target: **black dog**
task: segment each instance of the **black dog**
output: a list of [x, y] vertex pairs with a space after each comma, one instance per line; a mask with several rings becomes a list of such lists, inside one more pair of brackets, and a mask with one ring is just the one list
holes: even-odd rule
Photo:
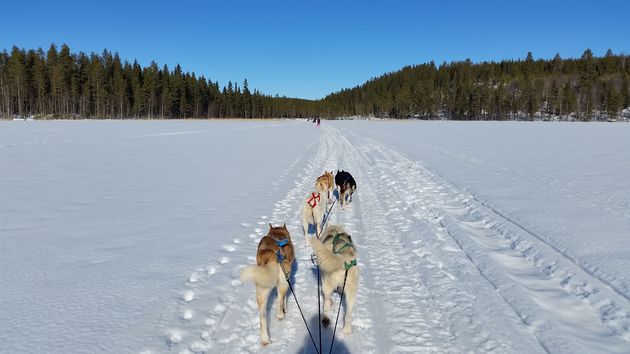
[[339, 186], [339, 199], [341, 203], [342, 209], [345, 208], [346, 202], [350, 202], [346, 199], [352, 200], [352, 195], [356, 189], [356, 182], [350, 173], [342, 170], [340, 171], [338, 170], [335, 176], [335, 184]]

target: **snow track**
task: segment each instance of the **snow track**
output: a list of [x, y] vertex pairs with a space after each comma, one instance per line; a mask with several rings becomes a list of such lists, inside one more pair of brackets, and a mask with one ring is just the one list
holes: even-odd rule
[[[317, 146], [310, 146], [279, 175], [267, 197], [278, 198], [268, 216], [242, 221], [243, 234], [221, 244], [224, 255], [209, 265], [201, 265], [186, 276], [186, 284], [172, 304], [166, 306], [159, 326], [157, 343], [147, 343], [145, 352], [272, 353], [315, 353], [313, 347], [292, 296], [288, 295], [288, 313], [283, 321], [275, 320], [275, 291], [269, 303], [269, 328], [272, 344], [262, 348], [259, 343], [258, 313], [252, 284], [241, 284], [238, 280], [240, 268], [254, 262], [256, 245], [269, 226], [286, 223], [296, 245], [296, 260], [291, 279], [298, 300], [317, 343], [317, 277], [310, 260], [311, 250], [305, 246], [299, 218], [304, 196], [310, 191], [316, 178], [325, 170], [343, 169], [352, 172], [359, 187], [349, 208], [344, 211], [336, 205], [328, 222], [342, 224], [356, 242], [361, 277], [351, 337], [338, 331], [334, 353], [384, 353], [427, 352], [442, 353], [483, 352], [514, 353], [558, 352], [563, 353], [628, 352], [630, 347], [630, 304], [624, 292], [580, 266], [571, 257], [536, 233], [519, 224], [470, 193], [462, 190], [424, 165], [387, 146], [352, 132], [324, 125]], [[323, 351], [328, 352], [331, 328], [322, 330]], [[333, 300], [333, 312], [340, 302], [337, 295]]]

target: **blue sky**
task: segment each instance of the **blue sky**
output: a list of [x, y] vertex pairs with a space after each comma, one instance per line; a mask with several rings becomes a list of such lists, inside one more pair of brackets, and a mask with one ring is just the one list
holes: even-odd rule
[[123, 59], [147, 65], [152, 60], [172, 67], [179, 62], [184, 70], [197, 73], [225, 85], [229, 79], [240, 83], [247, 77], [250, 86], [265, 93], [315, 99], [337, 90], [358, 85], [373, 77], [413, 64], [470, 59], [475, 61], [523, 58], [531, 50], [535, 58], [550, 58], [558, 52], [563, 57], [579, 57], [587, 47], [600, 57], [609, 47], [616, 53], [630, 53], [629, 1], [396, 1], [261, 1], [107, 1], [84, 1], [11, 1], [1, 6], [0, 49], [10, 50], [13, 45], [27, 49], [67, 43], [73, 52], [100, 52], [105, 48], [119, 53]]

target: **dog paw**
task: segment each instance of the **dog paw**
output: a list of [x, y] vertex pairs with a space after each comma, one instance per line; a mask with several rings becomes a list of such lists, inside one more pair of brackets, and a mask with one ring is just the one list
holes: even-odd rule
[[323, 316], [325, 317], [322, 320], [322, 326], [323, 324], [324, 328], [327, 328], [330, 324], [330, 320], [327, 316]]
[[278, 312], [276, 316], [276, 317], [278, 321], [282, 321], [285, 317], [285, 316], [284, 312]]
[[266, 339], [261, 339], [261, 344], [262, 346], [266, 346], [270, 344], [271, 342], [268, 338]]
[[344, 335], [351, 335], [352, 333], [352, 329], [351, 325], [344, 325], [343, 330]]

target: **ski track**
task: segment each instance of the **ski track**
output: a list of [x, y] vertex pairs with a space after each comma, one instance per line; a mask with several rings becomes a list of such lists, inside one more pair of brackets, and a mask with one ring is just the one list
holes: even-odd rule
[[[449, 158], [454, 159], [479, 169], [491, 171], [498, 174], [514, 180], [525, 181], [532, 185], [543, 187], [548, 187], [559, 192], [563, 192], [567, 195], [575, 198], [582, 204], [595, 206], [600, 210], [605, 211], [620, 217], [630, 218], [630, 207], [626, 201], [602, 192], [589, 192], [584, 190], [578, 191], [571, 187], [570, 183], [561, 181], [538, 174], [534, 174], [526, 171], [520, 171], [509, 168], [498, 166], [492, 163], [478, 158], [474, 158], [460, 152], [456, 152], [432, 145], [421, 143], [402, 137], [395, 137], [418, 147], [435, 152]], [[380, 135], [392, 137], [393, 135], [369, 129], [369, 131]]]
[[[343, 308], [340, 317], [334, 352], [378, 353], [543, 352], [589, 353], [596, 352], [627, 352], [630, 347], [630, 303], [609, 284], [576, 264], [560, 250], [483, 202], [432, 172], [425, 166], [375, 141], [329, 126], [321, 126], [318, 146], [310, 146], [281, 173], [268, 192], [268, 198], [284, 194], [267, 216], [240, 222], [243, 233], [222, 241], [223, 256], [208, 265], [199, 267], [185, 276], [185, 284], [171, 304], [166, 305], [157, 332], [156, 343], [149, 343], [142, 352], [215, 353], [315, 353], [312, 344], [292, 295], [288, 293], [288, 313], [283, 321], [275, 320], [276, 300], [275, 290], [270, 298], [268, 320], [272, 344], [263, 348], [259, 341], [258, 311], [253, 284], [240, 284], [239, 272], [245, 265], [254, 263], [256, 247], [269, 222], [275, 225], [286, 223], [296, 248], [296, 259], [291, 278], [292, 286], [317, 343], [317, 274], [310, 261], [311, 249], [305, 246], [299, 218], [304, 196], [312, 190], [316, 178], [325, 170], [345, 169], [352, 172], [358, 185], [352, 204], [344, 211], [336, 203], [328, 223], [340, 223], [357, 243], [360, 284], [353, 315], [353, 335], [345, 337], [340, 329], [343, 325]], [[328, 352], [332, 329], [322, 329], [322, 352]], [[333, 297], [333, 320], [339, 303], [339, 295]]]

